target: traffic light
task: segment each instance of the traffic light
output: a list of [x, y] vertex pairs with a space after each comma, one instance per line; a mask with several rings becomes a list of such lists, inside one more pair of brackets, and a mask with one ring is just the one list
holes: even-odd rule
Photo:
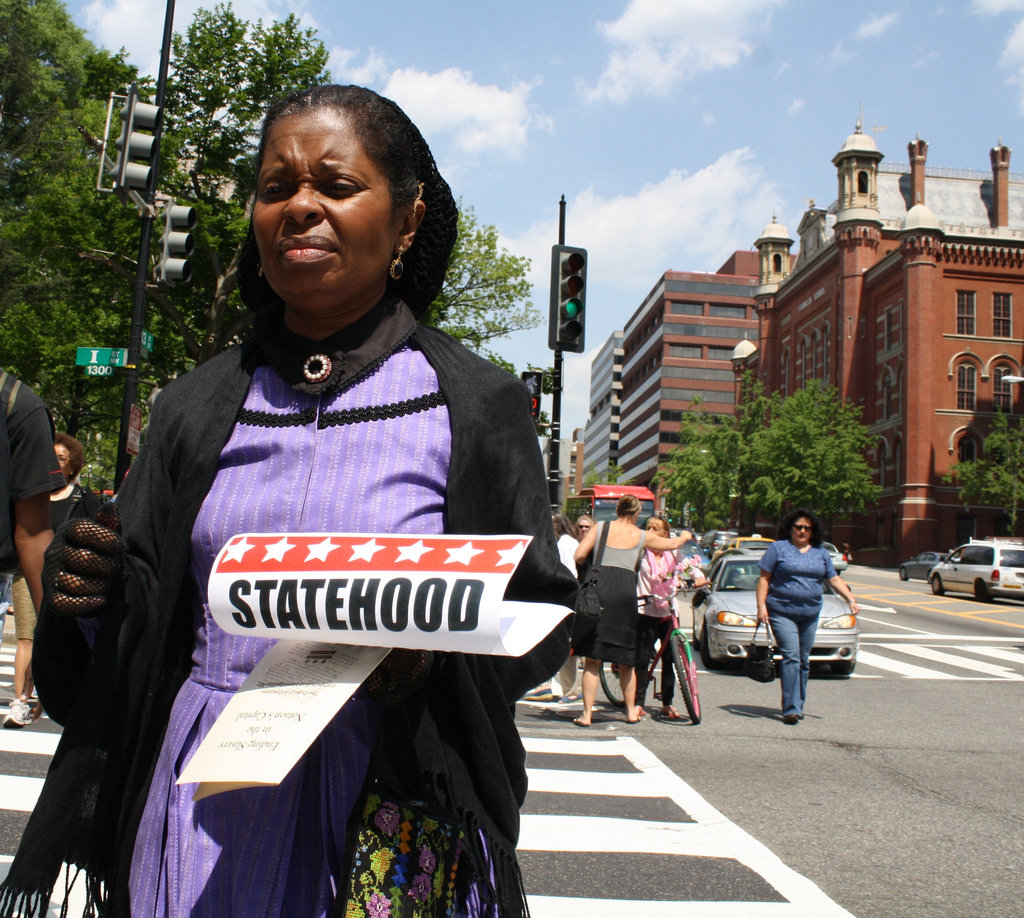
[[542, 382], [543, 376], [542, 372], [533, 371], [521, 372], [521, 378], [526, 385], [530, 393], [531, 399], [531, 410], [532, 416], [535, 421], [539, 419], [540, 413], [540, 399], [542, 388]]
[[159, 132], [160, 107], [140, 101], [133, 85], [121, 110], [122, 128], [121, 133], [116, 142], [117, 154], [113, 171], [113, 190], [123, 199], [127, 198], [131, 189], [143, 189], [147, 187], [157, 146], [157, 136]]
[[552, 248], [551, 265], [551, 283], [549, 325], [549, 348], [581, 353], [584, 348], [587, 253], [585, 249], [555, 244]]
[[186, 259], [192, 254], [195, 246], [194, 236], [188, 231], [196, 224], [196, 212], [193, 207], [180, 205], [169, 202], [164, 209], [164, 229], [162, 239], [162, 251], [157, 270], [157, 280], [163, 282], [190, 281], [192, 272], [191, 265]]

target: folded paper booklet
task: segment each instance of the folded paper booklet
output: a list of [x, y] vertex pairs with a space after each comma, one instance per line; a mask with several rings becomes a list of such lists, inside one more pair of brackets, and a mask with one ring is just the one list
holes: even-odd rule
[[401, 648], [518, 656], [530, 650], [572, 611], [563, 605], [504, 601], [506, 585], [532, 539], [528, 536], [424, 536], [335, 533], [251, 533], [234, 536], [218, 554], [208, 582], [208, 602], [213, 619], [230, 634], [279, 639], [233, 697], [178, 779], [178, 784], [197, 783], [196, 800], [224, 789], [278, 784], [390, 649]]

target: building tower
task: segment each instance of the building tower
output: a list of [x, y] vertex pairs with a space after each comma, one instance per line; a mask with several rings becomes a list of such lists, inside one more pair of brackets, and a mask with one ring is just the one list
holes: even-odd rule
[[[761, 340], [758, 348], [760, 352], [759, 359], [767, 361], [778, 360], [778, 332], [777, 323], [773, 318], [774, 297], [780, 285], [790, 274], [791, 260], [790, 249], [794, 241], [784, 226], [778, 223], [774, 214], [772, 220], [762, 231], [755, 243], [759, 256], [759, 269], [758, 286], [754, 289], [755, 304], [760, 320]], [[752, 352], [742, 354], [744, 361], [748, 360]], [[734, 358], [734, 368], [738, 369]]]
[[862, 125], [859, 119], [854, 130], [832, 161], [837, 169], [839, 195], [836, 207], [835, 239], [840, 255], [840, 284], [833, 324], [837, 334], [836, 380], [842, 399], [865, 405], [869, 392], [862, 375], [856, 371], [858, 359], [869, 360], [873, 355], [873, 337], [868, 328], [868, 319], [862, 297], [865, 272], [874, 265], [881, 240], [882, 223], [878, 195], [878, 166], [883, 157], [874, 140], [862, 132]]

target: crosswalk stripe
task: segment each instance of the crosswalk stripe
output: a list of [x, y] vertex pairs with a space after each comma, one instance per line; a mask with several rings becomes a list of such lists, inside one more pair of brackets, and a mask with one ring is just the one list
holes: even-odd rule
[[39, 778], [5, 775], [0, 775], [0, 810], [30, 812], [34, 807], [42, 788], [43, 779]]
[[990, 657], [996, 659], [1000, 659], [1024, 667], [1024, 653], [997, 647], [985, 647], [981, 646], [977, 647], [973, 647], [965, 648], [971, 653]]
[[579, 849], [581, 832], [586, 839], [586, 851], [591, 852], [637, 852], [712, 857], [732, 857], [732, 852], [709, 839], [705, 826], [691, 824], [645, 822], [626, 818], [538, 815], [524, 814], [521, 818], [520, 848], [525, 850], [544, 851], [570, 851]]
[[[623, 755], [641, 774], [581, 773], [528, 768], [531, 792], [544, 790], [575, 795], [583, 812], [588, 798], [604, 792], [637, 797], [668, 797], [696, 822], [663, 824], [601, 817], [524, 815], [520, 851], [554, 851], [543, 833], [556, 831], [564, 843], [559, 849], [584, 856], [596, 852], [631, 850], [663, 854], [667, 851], [723, 859], [737, 863], [758, 875], [787, 902], [744, 902], [596, 900], [553, 896], [529, 896], [531, 913], [537, 918], [615, 918], [631, 913], [630, 905], [645, 916], [693, 916], [751, 918], [774, 916], [790, 918], [813, 915], [817, 918], [848, 917], [850, 913], [827, 897], [813, 882], [785, 865], [772, 851], [727, 819], [634, 737], [556, 741], [523, 735], [523, 743], [528, 753], [553, 752], [586, 755]], [[628, 847], [620, 840], [608, 841], [608, 833], [635, 833], [630, 842], [640, 847]]]
[[39, 732], [30, 728], [28, 729], [15, 730], [7, 729], [0, 733], [0, 752], [8, 752], [52, 756], [56, 750], [60, 738], [60, 734]]
[[914, 645], [882, 645], [889, 649], [898, 649], [900, 653], [906, 654], [941, 664], [960, 668], [1011, 681], [1024, 681], [1024, 675], [1012, 671], [1007, 668], [934, 649], [929, 647]]
[[862, 664], [892, 672], [909, 678], [946, 680], [956, 680], [958, 676], [919, 666], [867, 651], [862, 648], [857, 652], [858, 667]]

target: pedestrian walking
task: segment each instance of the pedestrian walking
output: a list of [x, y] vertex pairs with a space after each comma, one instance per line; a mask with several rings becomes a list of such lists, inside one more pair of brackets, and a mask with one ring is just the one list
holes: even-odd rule
[[810, 665], [810, 653], [814, 643], [822, 601], [823, 584], [826, 580], [838, 594], [849, 602], [851, 610], [856, 615], [859, 609], [850, 589], [835, 571], [830, 555], [822, 546], [821, 524], [817, 516], [807, 509], [797, 509], [788, 514], [780, 527], [778, 539], [769, 546], [759, 562], [761, 573], [756, 589], [757, 619], [759, 623], [768, 622], [781, 654], [782, 721], [793, 726], [803, 719]]

